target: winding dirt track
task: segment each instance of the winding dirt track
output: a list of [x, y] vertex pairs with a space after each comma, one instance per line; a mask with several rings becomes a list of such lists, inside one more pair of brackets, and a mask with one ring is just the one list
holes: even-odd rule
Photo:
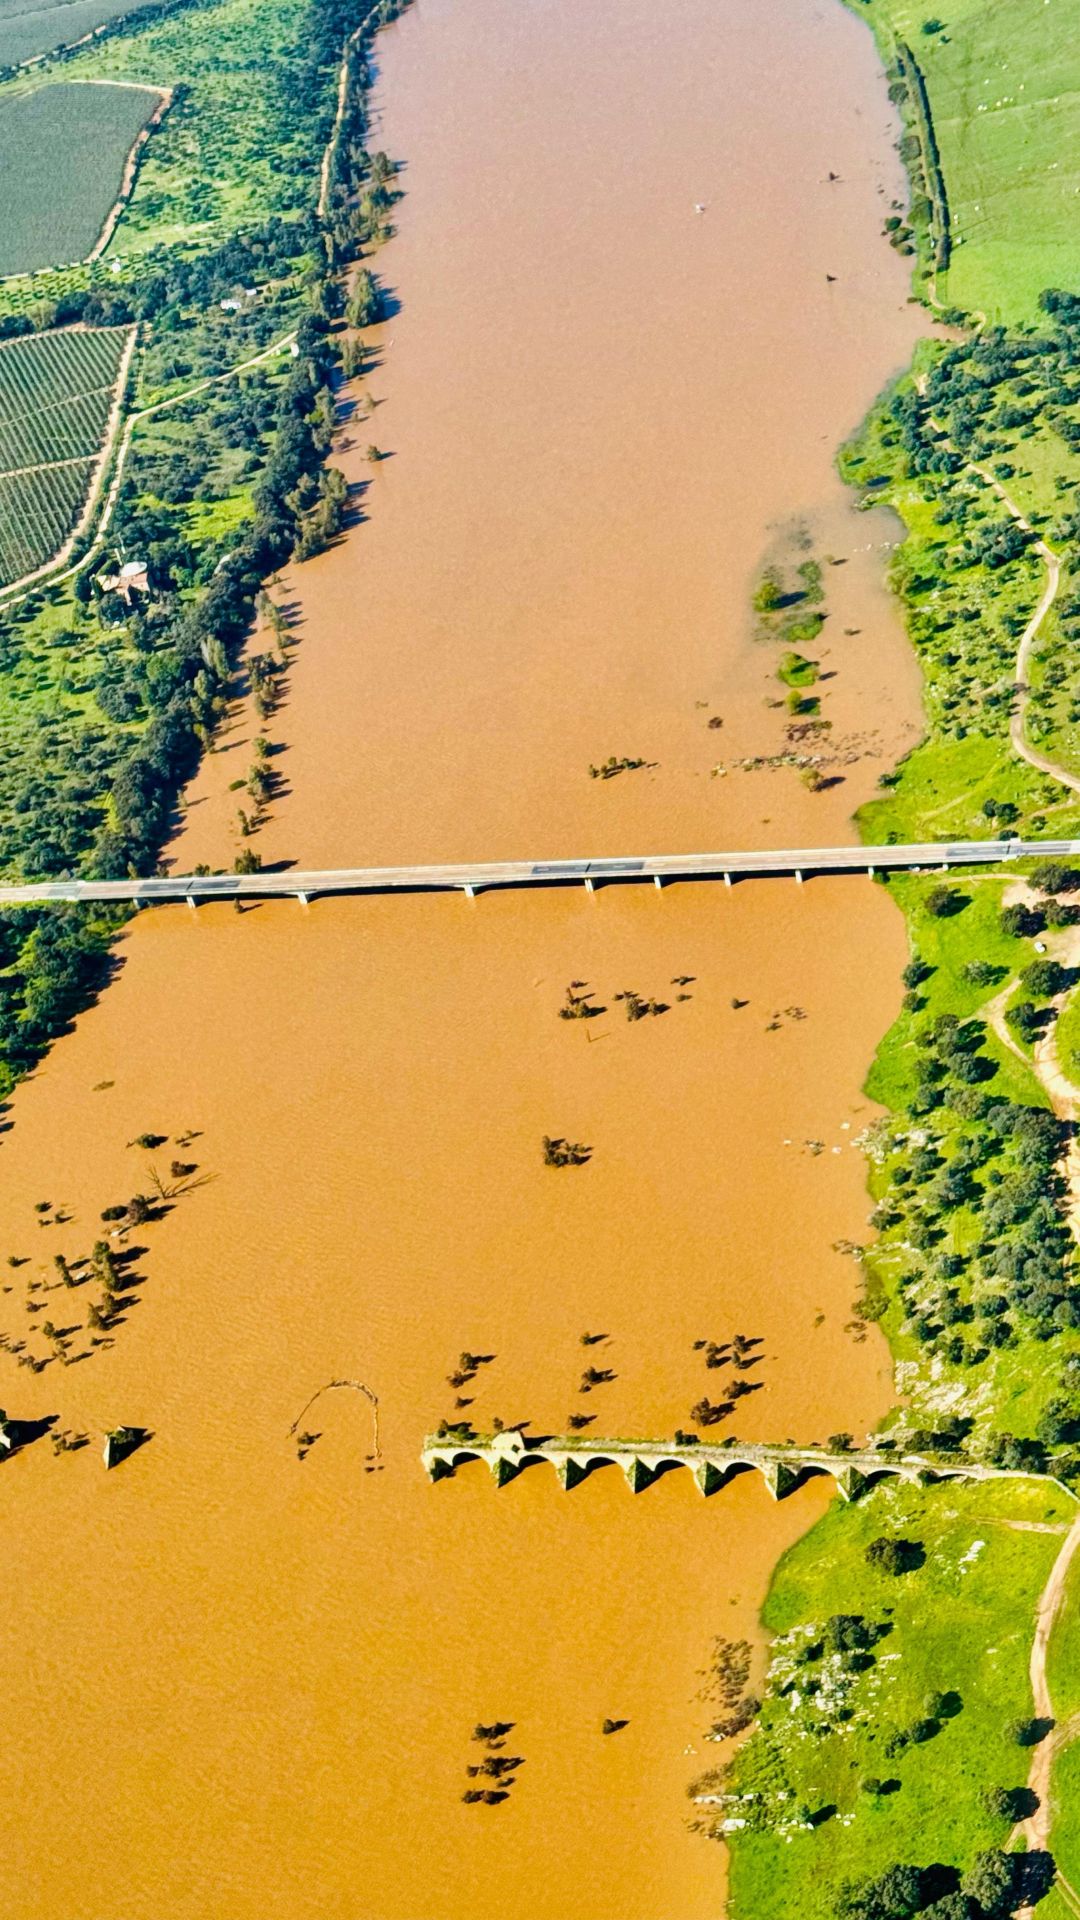
[[1016, 524], [1032, 538], [1033, 549], [1046, 567], [1047, 578], [1043, 593], [1020, 639], [1014, 670], [1014, 681], [1018, 696], [1010, 723], [1010, 739], [1015, 752], [1034, 768], [1049, 775], [1076, 792], [1080, 792], [1080, 780], [1031, 747], [1025, 736], [1025, 720], [1028, 696], [1027, 673], [1035, 641], [1055, 601], [1060, 585], [1060, 561], [1012, 499], [1000, 481], [983, 465], [969, 461], [970, 466], [998, 495]]
[[[951, 439], [944, 422], [931, 413], [929, 422], [953, 450], [960, 453], [968, 470], [977, 474], [1000, 498], [1011, 518], [1031, 539], [1033, 548], [1045, 566], [1047, 578], [1043, 593], [1020, 639], [1014, 667], [1014, 681], [1017, 697], [1010, 723], [1010, 738], [1014, 751], [1035, 769], [1048, 775], [1075, 792], [1080, 793], [1080, 779], [1031, 747], [1025, 736], [1025, 723], [1028, 701], [1027, 674], [1035, 642], [1056, 599], [1060, 584], [1060, 562], [997, 477], [985, 465], [967, 458]], [[920, 395], [925, 393], [926, 377], [921, 375], [915, 384]]]
[[[1053, 1720], [1053, 1712], [1047, 1677], [1047, 1651], [1052, 1631], [1065, 1594], [1068, 1573], [1074, 1556], [1080, 1545], [1080, 1516], [1079, 1512], [1061, 1547], [1037, 1606], [1035, 1632], [1032, 1644], [1029, 1668], [1035, 1717]], [[1017, 1832], [1025, 1835], [1029, 1848], [1043, 1849], [1048, 1846], [1051, 1824], [1050, 1787], [1054, 1756], [1080, 1729], [1080, 1716], [1074, 1716], [1053, 1735], [1043, 1740], [1033, 1750], [1027, 1783], [1039, 1801], [1033, 1813], [1019, 1825]]]

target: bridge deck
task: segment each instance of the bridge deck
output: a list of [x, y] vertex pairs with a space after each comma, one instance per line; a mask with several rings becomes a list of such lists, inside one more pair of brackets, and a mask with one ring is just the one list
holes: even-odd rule
[[1080, 840], [1022, 841], [1017, 839], [885, 846], [784, 849], [448, 865], [306, 870], [294, 868], [245, 874], [177, 875], [121, 880], [61, 879], [0, 887], [0, 906], [62, 902], [155, 904], [182, 901], [192, 904], [220, 899], [312, 898], [317, 896], [427, 891], [484, 891], [492, 889], [577, 884], [590, 889], [614, 883], [664, 882], [779, 876], [962, 868], [1032, 857], [1080, 857]]

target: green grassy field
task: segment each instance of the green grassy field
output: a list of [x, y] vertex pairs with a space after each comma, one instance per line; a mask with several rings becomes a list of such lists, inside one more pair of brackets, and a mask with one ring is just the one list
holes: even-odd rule
[[1056, 1039], [1059, 1060], [1063, 1071], [1080, 1093], [1080, 988], [1074, 988], [1065, 1004], [1057, 1023]]
[[[1028, 1663], [1034, 1609], [1076, 1505], [1050, 1486], [1019, 1482], [925, 1490], [881, 1486], [851, 1508], [836, 1501], [813, 1532], [791, 1550], [776, 1571], [763, 1619], [776, 1638], [768, 1700], [758, 1728], [737, 1755], [726, 1791], [735, 1795], [722, 1812], [748, 1821], [733, 1850], [731, 1911], [741, 1920], [834, 1920], [838, 1890], [846, 1880], [874, 1876], [897, 1860], [967, 1866], [977, 1849], [1004, 1845], [1010, 1821], [987, 1811], [979, 1798], [986, 1787], [1019, 1787], [1026, 1777], [1028, 1756], [1009, 1736], [1009, 1724], [1031, 1712]], [[863, 1660], [837, 1652], [806, 1658], [834, 1615], [858, 1615], [884, 1632]], [[883, 1534], [918, 1541], [926, 1554], [922, 1567], [896, 1577], [867, 1564], [866, 1547]], [[925, 1718], [932, 1724], [905, 1745], [894, 1738]], [[887, 1792], [867, 1792], [867, 1781], [887, 1782]]]
[[1052, 1848], [1064, 1874], [1074, 1886], [1080, 1883], [1080, 1745], [1074, 1741], [1059, 1752], [1054, 1762], [1053, 1777], [1054, 1818], [1051, 1833]]
[[[954, 247], [951, 264], [938, 289], [942, 300], [1009, 322], [1033, 318], [1040, 292], [1048, 286], [1080, 287], [1080, 42], [1073, 12], [1065, 0], [944, 0], [932, 7], [907, 0], [851, 0], [852, 8], [871, 24], [886, 55], [898, 38], [910, 45], [926, 79], [952, 219]], [[943, 31], [923, 33], [926, 21], [941, 21]]]
[[4, 218], [0, 230], [0, 277], [81, 260], [92, 250], [119, 190], [127, 157], [138, 132], [157, 105], [157, 95], [140, 88], [59, 83], [0, 95], [0, 175], [4, 182]]

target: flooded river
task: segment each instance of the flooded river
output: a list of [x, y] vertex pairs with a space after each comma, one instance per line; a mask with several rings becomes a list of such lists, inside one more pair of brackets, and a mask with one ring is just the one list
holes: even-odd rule
[[[899, 999], [903, 926], [879, 889], [853, 881], [328, 902], [146, 914], [119, 944], [119, 978], [11, 1103], [0, 1159], [1, 1328], [45, 1358], [47, 1318], [85, 1359], [32, 1374], [1, 1354], [7, 1412], [93, 1435], [94, 1447], [56, 1456], [44, 1436], [0, 1475], [11, 1572], [0, 1634], [9, 1730], [0, 1873], [10, 1920], [578, 1920], [715, 1920], [724, 1904], [723, 1852], [687, 1831], [687, 1784], [716, 1758], [700, 1681], [715, 1636], [751, 1636], [775, 1559], [825, 1505], [819, 1485], [776, 1507], [755, 1478], [704, 1502], [683, 1473], [635, 1498], [610, 1470], [569, 1494], [539, 1469], [498, 1492], [480, 1468], [433, 1488], [418, 1464], [423, 1433], [447, 1415], [616, 1434], [669, 1435], [717, 1385], [694, 1342], [755, 1339], [754, 1389], [716, 1431], [748, 1438], [863, 1433], [889, 1402], [887, 1352], [852, 1324], [856, 1269], [836, 1244], [865, 1234], [862, 1076]], [[361, 525], [274, 590], [295, 617], [287, 699], [267, 724], [283, 789], [255, 843], [264, 857], [327, 865], [831, 842], [918, 725], [915, 673], [880, 584], [890, 523], [855, 515], [832, 473], [833, 452], [918, 335], [902, 267], [879, 236], [899, 175], [885, 90], [866, 30], [827, 0], [421, 0], [379, 43], [376, 140], [404, 162], [394, 238], [375, 263], [396, 301], [367, 384], [375, 411], [345, 421], [338, 461], [363, 492]], [[812, 794], [792, 766], [739, 768], [790, 751], [773, 647], [754, 641], [749, 599], [763, 564], [813, 554], [824, 563], [828, 618], [816, 647], [836, 784]], [[106, 1232], [100, 1213], [154, 1182], [176, 1194], [129, 1242], [122, 1315], [99, 1346], [86, 1323], [95, 1285], [39, 1287]], [[257, 728], [243, 704], [190, 794], [175, 862], [232, 860], [237, 794]], [[512, 1721], [513, 1788], [499, 1806], [464, 1803], [477, 1722]], [[106, 1477], [100, 1435], [120, 1423], [148, 1428], [150, 1442]], [[289, 1430], [321, 1384], [345, 1379], [378, 1395], [381, 1460], [365, 1396], [342, 1387], [304, 1415], [305, 1458]], [[545, 1167], [544, 1134], [591, 1147], [584, 1166]], [[573, 981], [606, 1012], [559, 1020]], [[611, 753], [647, 763], [608, 781], [588, 776]], [[449, 1386], [463, 1350], [486, 1357], [469, 1384]], [[628, 990], [668, 1009], [630, 1023]]]

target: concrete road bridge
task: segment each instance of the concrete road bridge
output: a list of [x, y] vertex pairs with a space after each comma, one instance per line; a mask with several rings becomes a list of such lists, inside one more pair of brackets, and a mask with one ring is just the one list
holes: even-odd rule
[[191, 908], [208, 901], [295, 898], [305, 904], [320, 896], [459, 891], [470, 897], [498, 889], [581, 885], [590, 893], [607, 884], [651, 883], [658, 889], [668, 882], [719, 880], [730, 886], [738, 879], [787, 877], [799, 882], [812, 875], [857, 874], [961, 869], [1029, 858], [1080, 857], [1080, 840], [999, 840], [856, 847], [852, 846], [552, 860], [311, 870], [284, 868], [244, 874], [181, 874], [121, 880], [82, 880], [72, 877], [0, 887], [0, 907], [61, 902], [146, 905], [185, 902]]
[[855, 1499], [877, 1480], [889, 1476], [917, 1486], [945, 1480], [975, 1481], [1032, 1476], [1011, 1470], [951, 1458], [901, 1454], [881, 1448], [829, 1452], [819, 1448], [735, 1442], [680, 1444], [622, 1439], [528, 1438], [515, 1430], [467, 1439], [446, 1435], [427, 1438], [420, 1458], [433, 1482], [453, 1476], [461, 1466], [478, 1461], [487, 1465], [498, 1486], [503, 1486], [530, 1467], [543, 1463], [553, 1466], [563, 1487], [571, 1489], [593, 1472], [608, 1465], [621, 1469], [632, 1492], [640, 1492], [668, 1471], [687, 1468], [705, 1496], [717, 1492], [740, 1473], [758, 1471], [775, 1499], [783, 1498], [808, 1479], [821, 1474], [832, 1478], [843, 1499]]

